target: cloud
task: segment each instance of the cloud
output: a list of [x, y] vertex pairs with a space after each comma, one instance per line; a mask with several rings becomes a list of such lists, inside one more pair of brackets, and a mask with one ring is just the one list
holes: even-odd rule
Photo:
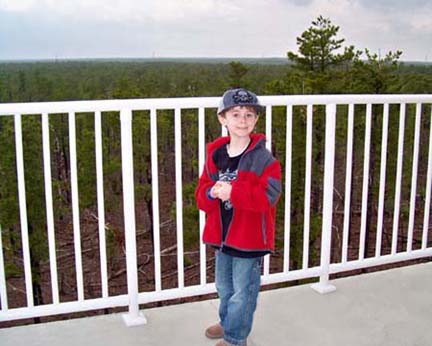
[[241, 7], [234, 2], [226, 0], [165, 0], [163, 1], [153, 0], [75, 0], [0, 0], [0, 11], [19, 12], [39, 11], [53, 15], [59, 15], [67, 17], [77, 17], [81, 19], [90, 18], [115, 22], [124, 21], [140, 22], [141, 21], [154, 20], [162, 22], [173, 21], [177, 21], [196, 18], [214, 16], [216, 17], [238, 15]]
[[383, 9], [389, 11], [403, 11], [411, 9], [416, 9], [424, 7], [430, 7], [432, 3], [428, 0], [412, 0], [408, 1], [404, 0], [350, 0], [356, 2], [366, 8], [378, 8]]
[[158, 56], [228, 56], [233, 57], [256, 56], [285, 56], [287, 51], [297, 49], [296, 38], [302, 34], [319, 15], [330, 18], [333, 24], [340, 26], [339, 36], [346, 39], [346, 45], [355, 45], [359, 49], [369, 48], [373, 51], [402, 49], [406, 58], [424, 57], [429, 49], [432, 32], [432, 2], [421, 0], [407, 1], [372, 0], [156, 0], [0, 0], [0, 58], [15, 57], [52, 57], [56, 55], [71, 57], [84, 57], [151, 56], [155, 51]]
[[18, 12], [27, 11], [35, 7], [36, 5], [37, 0], [22, 0], [18, 1], [10, 0], [0, 0], [0, 11], [14, 12]]
[[298, 6], [307, 6], [311, 5], [314, 1], [315, 0], [288, 0], [288, 3], [291, 3]]

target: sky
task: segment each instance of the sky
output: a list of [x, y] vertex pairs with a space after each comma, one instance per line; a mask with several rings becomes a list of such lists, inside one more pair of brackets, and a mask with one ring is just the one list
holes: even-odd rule
[[0, 60], [33, 59], [117, 58], [180, 57], [278, 57], [285, 58], [288, 51], [297, 51], [296, 38], [304, 32], [319, 15], [330, 19], [333, 24], [340, 27], [338, 38], [345, 38], [344, 46], [353, 45], [360, 50], [367, 49], [382, 56], [391, 51], [402, 50], [402, 61], [432, 61], [432, 0], [220, 0], [0, 0]]

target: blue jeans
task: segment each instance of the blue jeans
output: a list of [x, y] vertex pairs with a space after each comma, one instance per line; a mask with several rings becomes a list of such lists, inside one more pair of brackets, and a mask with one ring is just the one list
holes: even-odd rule
[[220, 301], [219, 313], [220, 321], [224, 331], [224, 339], [231, 345], [237, 345], [242, 346], [246, 345], [246, 340], [252, 328], [253, 315], [255, 311], [256, 307], [260, 284], [261, 269], [262, 257], [252, 258], [243, 258], [235, 257], [216, 251], [216, 286]]

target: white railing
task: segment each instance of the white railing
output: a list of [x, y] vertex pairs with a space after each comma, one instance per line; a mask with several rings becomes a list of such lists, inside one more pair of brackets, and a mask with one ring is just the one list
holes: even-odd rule
[[[0, 227], [0, 321], [4, 321], [123, 306], [130, 307], [124, 319], [128, 325], [145, 323], [145, 318], [139, 311], [139, 304], [216, 292], [214, 282], [207, 282], [207, 259], [205, 246], [200, 243], [200, 281], [198, 285], [186, 286], [184, 278], [183, 213], [182, 140], [188, 134], [182, 133], [182, 109], [195, 109], [198, 116], [198, 166], [203, 168], [205, 153], [205, 110], [216, 107], [220, 98], [172, 98], [168, 99], [153, 99], [0, 104], [0, 116], [14, 118], [17, 181], [25, 283], [26, 305], [9, 309], [7, 283]], [[265, 128], [269, 149], [272, 143], [272, 119], [276, 109], [283, 109], [286, 126], [284, 141], [285, 145], [284, 188], [284, 210], [277, 211], [284, 214], [283, 271], [270, 273], [271, 255], [265, 258], [262, 279], [263, 285], [309, 278], [321, 278], [314, 288], [320, 292], [329, 292], [335, 288], [329, 284], [329, 275], [351, 270], [432, 256], [432, 247], [428, 246], [429, 241], [432, 164], [432, 125], [428, 135], [427, 166], [424, 200], [421, 248], [413, 249], [421, 123], [422, 118], [431, 125], [431, 111], [432, 95], [329, 95], [325, 96], [264, 96], [260, 98], [266, 107]], [[26, 191], [21, 118], [31, 114], [41, 114], [46, 211], [52, 303], [43, 305], [35, 305], [33, 300], [32, 277], [26, 199]], [[57, 267], [52, 191], [49, 120], [51, 114], [68, 113], [71, 184], [77, 300], [63, 303], [59, 297], [58, 274], [62, 269]], [[103, 112], [119, 112], [121, 123], [121, 150], [125, 239], [128, 293], [119, 295], [109, 295], [106, 246], [103, 177], [102, 124]], [[94, 120], [98, 219], [99, 225], [99, 251], [101, 274], [101, 294], [99, 298], [85, 299], [81, 242], [75, 124], [75, 113], [93, 112]], [[150, 122], [154, 263], [155, 283], [153, 292], [140, 292], [138, 283], [132, 125], [133, 111], [150, 111]], [[157, 122], [158, 110], [174, 110], [176, 211], [178, 284], [176, 288], [162, 289], [159, 199], [158, 141]], [[304, 192], [303, 259], [301, 269], [290, 269], [291, 203], [293, 117], [295, 108], [305, 109], [306, 134]], [[319, 265], [309, 265], [311, 182], [313, 175], [312, 149], [314, 112], [317, 106], [325, 106], [325, 158], [323, 176], [322, 228]], [[381, 158], [375, 256], [365, 258], [365, 242], [367, 231], [369, 171], [373, 105], [383, 105], [382, 118]], [[347, 117], [345, 181], [343, 232], [340, 261], [331, 262], [332, 242], [336, 124], [337, 117]], [[358, 258], [348, 258], [351, 222], [350, 218], [351, 200], [355, 109], [360, 106], [365, 107], [364, 145]], [[411, 185], [406, 250], [397, 252], [400, 212], [406, 113], [407, 105], [416, 108], [415, 119]], [[395, 189], [391, 253], [380, 254], [383, 232], [386, 179], [386, 165], [388, 154], [398, 156]], [[387, 150], [389, 124], [389, 104], [399, 108], [398, 150]], [[199, 221], [201, 234], [205, 216], [200, 212]]]

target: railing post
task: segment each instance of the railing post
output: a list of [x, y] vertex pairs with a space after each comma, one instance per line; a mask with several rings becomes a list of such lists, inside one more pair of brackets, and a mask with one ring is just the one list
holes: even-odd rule
[[124, 322], [128, 327], [141, 325], [146, 323], [146, 319], [143, 314], [139, 312], [138, 295], [138, 280], [137, 261], [136, 238], [135, 213], [134, 188], [133, 156], [132, 127], [132, 112], [129, 108], [120, 112], [121, 128], [122, 172], [123, 194], [124, 218], [126, 253], [127, 279], [129, 306], [129, 312], [123, 315]]
[[328, 104], [326, 107], [326, 119], [325, 142], [325, 156], [324, 179], [323, 208], [322, 234], [321, 245], [321, 262], [320, 260], [321, 273], [319, 282], [311, 286], [313, 289], [322, 294], [332, 292], [337, 288], [329, 283], [329, 274], [331, 247], [332, 227], [333, 201], [334, 168], [335, 148], [336, 109], [336, 104]]

